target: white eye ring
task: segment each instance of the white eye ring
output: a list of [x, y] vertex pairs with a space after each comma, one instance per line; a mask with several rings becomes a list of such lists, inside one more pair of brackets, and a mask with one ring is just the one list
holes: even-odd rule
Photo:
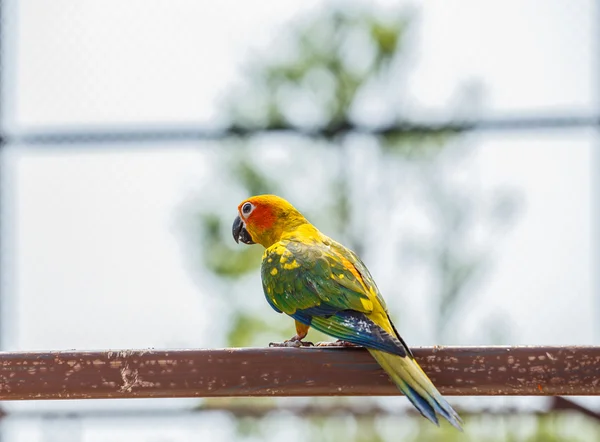
[[254, 207], [250, 202], [246, 202], [242, 207], [242, 209], [241, 210], [243, 215], [247, 216], [251, 213], [254, 208]]

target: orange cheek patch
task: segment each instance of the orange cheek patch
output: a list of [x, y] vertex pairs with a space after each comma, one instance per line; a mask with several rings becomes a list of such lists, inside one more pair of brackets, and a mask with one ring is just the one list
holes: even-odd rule
[[250, 218], [249, 221], [261, 230], [266, 230], [271, 228], [275, 222], [275, 217], [271, 209], [267, 207], [260, 207], [260, 206], [255, 209]]

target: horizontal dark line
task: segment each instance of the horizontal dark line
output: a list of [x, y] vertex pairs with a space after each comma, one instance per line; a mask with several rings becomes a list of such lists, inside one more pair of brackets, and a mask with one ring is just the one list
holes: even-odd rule
[[[308, 405], [304, 406], [283, 405], [279, 404], [267, 406], [258, 404], [247, 404], [245, 405], [214, 406], [191, 408], [162, 408], [146, 409], [116, 408], [100, 410], [95, 409], [85, 410], [54, 410], [50, 411], [38, 410], [12, 410], [8, 412], [0, 412], [0, 418], [22, 419], [26, 420], [33, 419], [63, 420], [84, 419], [105, 419], [186, 418], [199, 416], [203, 414], [219, 412], [229, 414], [239, 418], [263, 418], [271, 414], [278, 414], [282, 413], [309, 418], [314, 417], [320, 418], [327, 417], [344, 417], [350, 414], [356, 418], [388, 417], [413, 416], [419, 416], [418, 410], [406, 407], [393, 409], [376, 406], [352, 405], [340, 406]], [[458, 407], [453, 407], [463, 417], [487, 415], [499, 416], [545, 415], [554, 410], [529, 410], [512, 407], [501, 409], [484, 408], [476, 410], [465, 410]]]
[[[306, 418], [340, 417], [345, 418], [348, 414], [358, 419], [363, 418], [384, 417], [397, 418], [401, 416], [409, 416], [416, 417], [420, 414], [410, 406], [392, 409], [382, 407], [376, 404], [344, 404], [336, 403], [330, 404], [316, 403], [301, 405], [288, 404], [242, 403], [228, 401], [224, 403], [205, 403], [193, 408], [128, 408], [54, 410], [0, 410], [0, 418], [10, 417], [12, 419], [33, 420], [38, 419], [50, 420], [103, 419], [154, 419], [161, 418], [165, 419], [198, 417], [203, 414], [217, 412], [230, 414], [238, 418], [263, 418], [271, 414], [289, 414]], [[543, 416], [553, 412], [577, 412], [595, 419], [600, 419], [600, 414], [562, 397], [558, 396], [551, 398], [545, 410], [533, 410], [520, 407], [509, 407], [500, 409], [481, 407], [476, 410], [462, 409], [458, 407], [453, 407], [464, 418], [482, 416]]]
[[314, 130], [285, 125], [277, 125], [266, 127], [250, 128], [234, 126], [218, 129], [209, 129], [190, 125], [153, 128], [140, 127], [132, 128], [116, 128], [112, 126], [82, 129], [32, 129], [5, 133], [2, 137], [3, 143], [36, 146], [126, 143], [151, 143], [213, 141], [236, 137], [245, 137], [268, 134], [283, 134], [326, 139], [349, 134], [367, 134], [375, 136], [428, 135], [458, 133], [478, 131], [521, 131], [593, 128], [600, 127], [600, 116], [551, 116], [549, 117], [520, 117], [438, 122], [403, 122], [392, 125], [379, 127], [367, 127], [346, 122], [333, 126]]

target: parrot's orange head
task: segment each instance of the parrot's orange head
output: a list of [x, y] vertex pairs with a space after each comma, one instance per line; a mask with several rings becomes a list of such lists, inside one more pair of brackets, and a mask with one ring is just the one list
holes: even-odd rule
[[281, 239], [282, 235], [307, 222], [300, 212], [284, 199], [274, 195], [259, 195], [244, 200], [238, 207], [238, 215], [234, 221], [232, 229], [233, 236], [236, 242], [240, 241], [246, 244], [253, 244], [258, 243], [267, 248]]

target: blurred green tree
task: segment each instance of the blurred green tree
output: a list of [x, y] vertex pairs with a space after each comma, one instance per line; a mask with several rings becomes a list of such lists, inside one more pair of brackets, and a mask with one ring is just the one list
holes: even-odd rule
[[[515, 205], [511, 194], [497, 196], [481, 195], [454, 183], [453, 174], [470, 150], [462, 141], [460, 133], [445, 131], [381, 135], [370, 135], [369, 130], [409, 121], [412, 108], [406, 94], [406, 73], [411, 63], [406, 50], [411, 40], [411, 14], [399, 9], [345, 4], [316, 11], [291, 23], [264, 55], [254, 57], [244, 72], [245, 83], [235, 88], [226, 108], [232, 136], [221, 149], [216, 169], [229, 190], [239, 196], [235, 203], [252, 194], [275, 193], [289, 198], [322, 230], [355, 250], [369, 264], [386, 262], [385, 269], [392, 272], [383, 291], [394, 318], [407, 314], [401, 268], [412, 262], [426, 268], [433, 307], [423, 327], [432, 327], [436, 343], [459, 343], [451, 325], [460, 304], [489, 261], [486, 246], [472, 248], [472, 233], [477, 225], [494, 233], [513, 217]], [[226, 344], [232, 346], [264, 346], [267, 342], [289, 338], [293, 333], [293, 321], [271, 311], [262, 298], [258, 282], [261, 248], [236, 246], [229, 231], [235, 212], [234, 207], [211, 210], [196, 201], [188, 205], [185, 236], [191, 264], [199, 273], [208, 271], [221, 286], [220, 298], [227, 307]], [[396, 222], [408, 203], [407, 195], [416, 200], [428, 219], [426, 236]], [[362, 425], [353, 440], [385, 440], [372, 419], [368, 426]], [[240, 419], [237, 430], [249, 437], [261, 429], [257, 423]], [[311, 420], [311, 432], [325, 435], [320, 422]], [[274, 168], [269, 160], [273, 156], [285, 157]], [[489, 328], [489, 336], [506, 337], [496, 329]], [[454, 112], [464, 112], [465, 108], [449, 103]], [[324, 339], [313, 331], [310, 340]], [[472, 90], [468, 86], [461, 89], [468, 97]], [[254, 135], [239, 137], [234, 134], [249, 132]], [[479, 337], [485, 332], [484, 317]], [[476, 98], [467, 105], [477, 107]]]
[[[449, 324], [463, 296], [487, 263], [487, 250], [471, 252], [469, 238], [476, 224], [482, 222], [480, 199], [459, 190], [447, 176], [469, 149], [456, 142], [460, 134], [440, 131], [379, 136], [368, 135], [368, 130], [409, 120], [410, 106], [407, 102], [403, 79], [410, 63], [405, 50], [410, 40], [410, 14], [398, 9], [346, 5], [317, 11], [293, 23], [264, 56], [254, 58], [245, 71], [246, 82], [229, 98], [226, 111], [233, 130], [258, 131], [248, 140], [234, 140], [228, 145], [219, 170], [228, 170], [228, 186], [237, 186], [241, 197], [263, 193], [292, 194], [291, 187], [307, 186], [304, 179], [290, 185], [290, 178], [298, 169], [309, 170], [317, 160], [330, 162], [325, 189], [318, 190], [320, 200], [330, 198], [322, 208], [300, 207], [315, 224], [353, 249], [362, 256], [374, 251], [367, 232], [374, 220], [391, 229], [390, 221], [402, 202], [403, 183], [398, 182], [398, 174], [409, 174], [425, 192], [419, 196], [424, 211], [432, 217], [434, 231], [428, 241], [396, 243], [400, 256], [416, 258], [427, 267], [432, 281], [434, 310], [428, 323], [434, 324], [436, 343], [454, 340]], [[274, 340], [291, 336], [291, 323], [261, 316], [234, 301], [241, 288], [235, 284], [250, 273], [257, 273], [262, 252], [259, 247], [235, 247], [229, 232], [233, 209], [225, 216], [201, 209], [191, 214], [186, 234], [193, 252], [195, 268], [208, 270], [227, 283], [225, 299], [233, 309], [227, 343], [234, 346], [261, 345], [255, 337], [269, 331]], [[262, 130], [279, 128], [312, 135], [301, 140], [305, 151], [308, 145], [318, 146], [315, 154], [296, 158], [289, 165], [289, 171], [264, 168], [260, 149], [249, 148], [247, 144], [258, 143], [266, 137]], [[375, 195], [362, 193], [356, 189], [356, 177], [367, 173], [379, 179]], [[356, 165], [357, 143], [374, 152], [375, 162], [367, 171]], [[504, 194], [502, 202], [504, 220], [509, 219], [514, 211], [513, 199]], [[385, 298], [401, 299], [402, 290], [397, 288]], [[363, 128], [366, 133], [358, 134], [341, 130], [350, 127]], [[498, 213], [491, 210], [484, 217], [499, 221]], [[462, 95], [476, 95], [467, 87]], [[377, 218], [364, 214], [377, 211]], [[377, 113], [369, 112], [375, 102]], [[400, 303], [390, 302], [392, 310]], [[468, 106], [478, 106], [472, 99]]]

